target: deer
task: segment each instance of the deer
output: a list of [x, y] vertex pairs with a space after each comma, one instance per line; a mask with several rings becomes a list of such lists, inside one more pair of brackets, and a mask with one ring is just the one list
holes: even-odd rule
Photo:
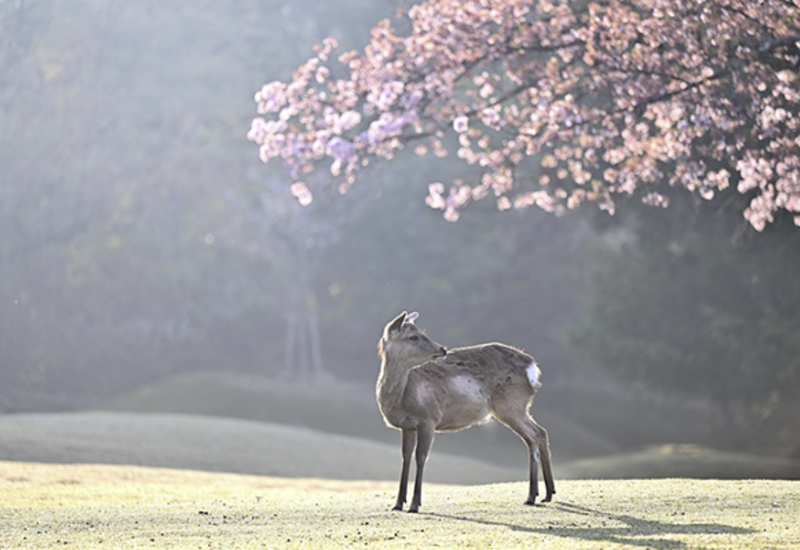
[[429, 337], [414, 324], [419, 314], [404, 311], [386, 325], [379, 343], [380, 370], [376, 386], [377, 403], [386, 426], [402, 431], [402, 465], [398, 495], [392, 511], [402, 511], [407, 499], [407, 488], [412, 456], [415, 452], [416, 472], [413, 497], [408, 512], [417, 513], [421, 505], [423, 473], [436, 433], [457, 431], [496, 419], [519, 436], [527, 447], [529, 458], [529, 487], [526, 505], [534, 505], [538, 496], [538, 469], [540, 461], [546, 490], [543, 502], [550, 502], [555, 491], [548, 432], [528, 414], [534, 396], [541, 385], [541, 372], [533, 357], [514, 347], [499, 343], [488, 343], [449, 350]]

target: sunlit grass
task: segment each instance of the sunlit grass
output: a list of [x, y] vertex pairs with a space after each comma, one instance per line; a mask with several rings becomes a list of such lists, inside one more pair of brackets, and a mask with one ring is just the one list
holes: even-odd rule
[[515, 483], [465, 487], [428, 484], [421, 514], [391, 513], [395, 483], [276, 478], [118, 466], [50, 465], [0, 462], [0, 548], [340, 548], [344, 547], [485, 548], [753, 548], [793, 548], [800, 544], [800, 524], [796, 517], [800, 494], [800, 483], [789, 481], [704, 481], [680, 479], [609, 481], [560, 481], [555, 502], [534, 507], [523, 506], [525, 483]]

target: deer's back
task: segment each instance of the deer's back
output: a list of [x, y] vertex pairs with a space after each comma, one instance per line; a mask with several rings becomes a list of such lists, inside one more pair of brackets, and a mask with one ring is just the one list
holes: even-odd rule
[[[518, 349], [502, 344], [492, 343], [449, 350], [445, 357], [426, 363], [412, 371], [406, 391], [405, 404], [409, 410], [419, 409], [434, 412], [439, 419], [437, 430], [457, 430], [488, 419], [495, 404], [511, 397], [526, 408], [538, 385], [538, 370], [532, 357]], [[531, 379], [531, 369], [535, 369], [537, 380]]]
[[517, 383], [529, 380], [527, 369], [535, 363], [532, 356], [514, 347], [498, 343], [489, 343], [468, 347], [456, 348], [448, 352], [446, 356], [425, 365], [430, 371], [434, 371], [437, 367], [446, 371], [469, 375], [480, 381], [494, 384]]

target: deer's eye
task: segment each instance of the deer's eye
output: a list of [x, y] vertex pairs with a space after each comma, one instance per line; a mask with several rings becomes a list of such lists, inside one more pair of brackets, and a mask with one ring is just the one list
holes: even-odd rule
[[419, 339], [420, 338], [416, 335], [412, 335], [408, 338], [412, 341], [418, 341]]

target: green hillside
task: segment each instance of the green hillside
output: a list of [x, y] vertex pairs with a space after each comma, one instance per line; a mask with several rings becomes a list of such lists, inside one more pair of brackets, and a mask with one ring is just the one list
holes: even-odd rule
[[572, 461], [561, 465], [560, 474], [566, 478], [624, 479], [665, 478], [672, 477], [718, 479], [777, 479], [800, 480], [800, 461], [781, 458], [726, 452], [690, 445], [666, 445], [629, 453]]
[[[197, 415], [92, 412], [63, 414], [29, 414], [0, 416], [0, 459], [23, 462], [121, 464], [287, 477], [345, 479], [396, 480], [399, 473], [399, 443], [387, 443], [301, 427]], [[767, 478], [800, 479], [800, 463], [795, 461], [721, 452], [689, 446], [667, 446], [637, 452], [573, 461], [554, 459], [555, 476], [560, 479], [693, 477], [698, 478]], [[520, 466], [508, 467], [475, 458], [475, 454], [451, 454], [438, 437], [425, 476], [432, 482], [460, 484], [478, 484], [502, 481], [524, 481], [527, 474], [522, 445], [518, 442], [513, 455], [524, 462]]]
[[[253, 375], [224, 373], [201, 373], [182, 375], [140, 388], [105, 405], [106, 410], [117, 411], [213, 416], [213, 425], [223, 417], [271, 424], [270, 428], [301, 434], [335, 434], [362, 444], [371, 441], [389, 452], [388, 471], [376, 479], [394, 479], [399, 445], [399, 434], [383, 424], [370, 388], [333, 382], [323, 385], [301, 385], [284, 383]], [[719, 451], [687, 444], [650, 446], [643, 450], [620, 447], [548, 407], [538, 404], [534, 408], [536, 418], [550, 430], [556, 475], [563, 478], [646, 478], [683, 477], [706, 478], [765, 478], [800, 479], [800, 461]], [[527, 459], [524, 447], [514, 434], [497, 422], [453, 434], [438, 434], [432, 456], [443, 454], [474, 459], [499, 467], [511, 473], [510, 479], [516, 480], [525, 475]], [[619, 410], [609, 405], [599, 412], [609, 417], [622, 415], [627, 405], [620, 403]], [[262, 469], [235, 468], [226, 471], [265, 473]], [[623, 430], [625, 419], [617, 419], [614, 429]], [[635, 425], [637, 416], [631, 414], [626, 423]], [[490, 476], [473, 481], [479, 482], [499, 479]]]
[[[174, 413], [228, 417], [305, 427], [329, 433], [335, 433], [394, 444], [399, 442], [399, 433], [385, 426], [376, 405], [372, 388], [332, 382], [322, 385], [302, 385], [284, 383], [259, 376], [234, 373], [207, 372], [182, 375], [146, 386], [105, 404], [102, 409], [112, 411]], [[468, 456], [515, 468], [526, 467], [526, 455], [523, 445], [513, 433], [495, 422], [454, 434], [441, 434], [436, 441], [436, 449], [463, 456]], [[553, 452], [562, 460], [620, 452], [620, 447], [572, 421], [534, 405], [535, 418], [550, 430], [553, 440]]]
[[[350, 479], [394, 480], [399, 476], [400, 460], [399, 446], [301, 428], [233, 419], [168, 414], [96, 413], [32, 414], [0, 416], [0, 460], [28, 462], [122, 464], [289, 477]], [[426, 477], [434, 482], [465, 484], [518, 480], [524, 473], [478, 461], [433, 451]]]

